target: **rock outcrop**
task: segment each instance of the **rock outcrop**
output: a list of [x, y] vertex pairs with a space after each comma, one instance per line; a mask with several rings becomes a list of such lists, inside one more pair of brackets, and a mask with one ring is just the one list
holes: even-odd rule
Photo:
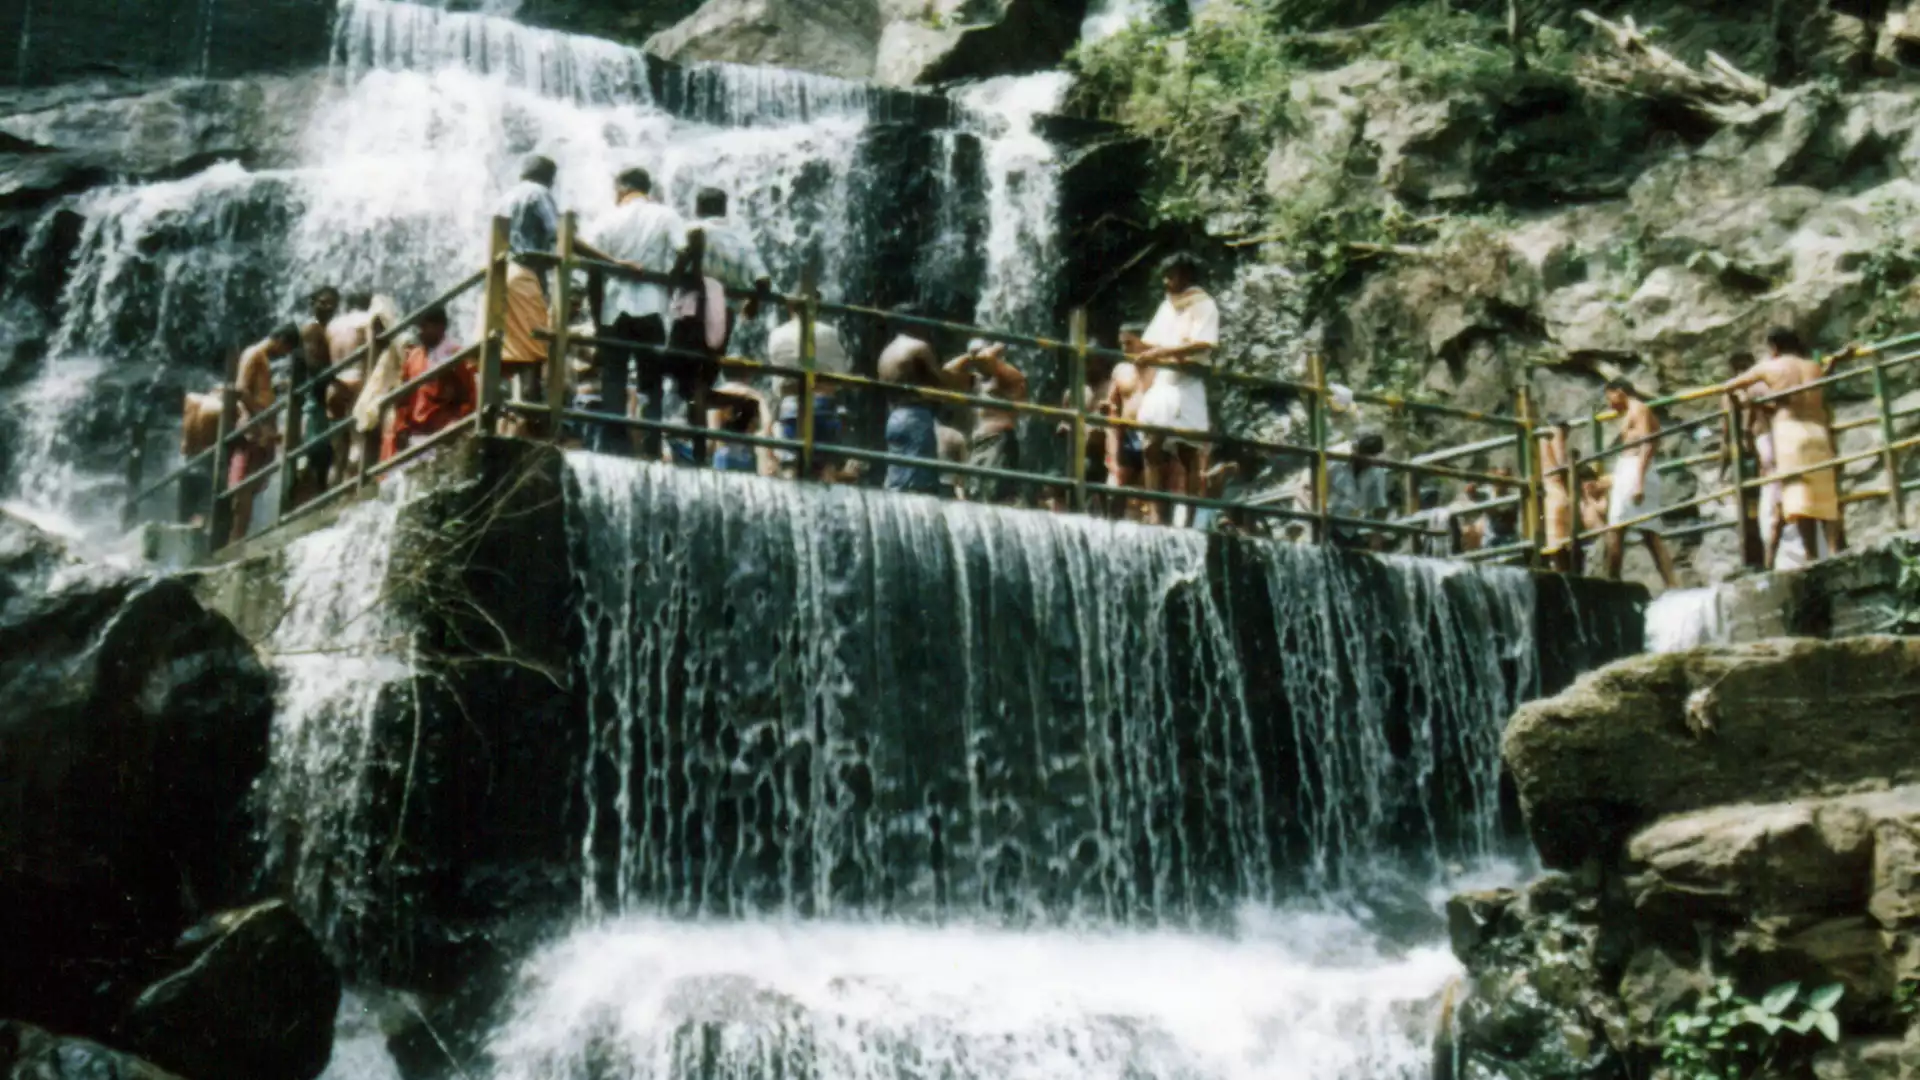
[[144, 990], [119, 1025], [119, 1040], [143, 1057], [195, 1080], [312, 1080], [325, 1069], [331, 1055], [335, 1017], [341, 998], [341, 979], [318, 942], [290, 905], [274, 901], [213, 917], [181, 938], [187, 965]]
[[56, 1036], [40, 1028], [17, 1021], [0, 1020], [0, 1080], [180, 1080], [171, 1073], [140, 1059], [85, 1039]]
[[1585, 677], [1559, 697], [1528, 705], [1513, 718], [1503, 746], [1536, 847], [1549, 867], [1568, 868], [1614, 859], [1625, 839], [1663, 816], [1731, 803], [1871, 784], [1920, 780], [1920, 730], [1912, 721], [1920, 711], [1920, 639], [1865, 637], [1838, 642], [1782, 641], [1631, 659]]
[[203, 909], [239, 898], [234, 862], [249, 834], [244, 802], [265, 758], [274, 684], [249, 645], [226, 619], [203, 608], [184, 583], [103, 573], [69, 554], [60, 543], [16, 518], [0, 515], [0, 699], [8, 703], [0, 713], [0, 956], [7, 958], [0, 982], [0, 1013], [70, 1031], [102, 1032], [150, 972], [151, 960]]

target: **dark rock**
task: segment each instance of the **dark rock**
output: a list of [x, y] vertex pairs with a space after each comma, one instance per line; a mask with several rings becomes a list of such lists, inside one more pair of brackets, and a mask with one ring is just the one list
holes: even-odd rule
[[39, 1028], [18, 1021], [0, 1020], [0, 1080], [179, 1080], [171, 1073], [140, 1059], [84, 1039], [57, 1036]]
[[342, 990], [339, 975], [299, 916], [284, 902], [274, 901], [216, 916], [181, 939], [184, 950], [195, 955], [189, 965], [143, 991], [120, 1026], [123, 1042], [142, 1055], [195, 1080], [311, 1080], [326, 1069]]
[[1911, 722], [1920, 701], [1920, 640], [1865, 636], [1840, 642], [1783, 641], [1632, 658], [1587, 676], [1558, 697], [1528, 705], [1514, 715], [1503, 746], [1533, 838], [1547, 866], [1569, 869], [1591, 859], [1616, 862], [1626, 839], [1661, 816], [1730, 803], [1785, 800], [1859, 784], [1920, 780], [1920, 731]]
[[329, 0], [256, 0], [252, 2], [208, 4], [198, 0], [149, 0], [135, 5], [112, 0], [25, 0], [0, 13], [0, 38], [19, 44], [0, 58], [0, 82], [22, 85], [44, 85], [105, 76], [220, 76], [322, 65], [325, 59], [334, 4]]
[[151, 958], [203, 909], [236, 898], [233, 866], [249, 829], [243, 807], [254, 776], [264, 765], [273, 683], [248, 644], [225, 619], [204, 609], [183, 582], [106, 575], [72, 557], [56, 541], [16, 518], [0, 516], [0, 701], [0, 827], [0, 1013], [72, 1031], [101, 1032], [147, 974]]

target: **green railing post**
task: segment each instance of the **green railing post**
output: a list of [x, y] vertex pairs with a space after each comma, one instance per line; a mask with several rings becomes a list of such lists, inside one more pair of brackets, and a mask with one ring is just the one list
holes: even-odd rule
[[1310, 435], [1314, 454], [1313, 481], [1313, 512], [1317, 519], [1315, 526], [1315, 542], [1323, 545], [1331, 542], [1332, 536], [1329, 519], [1328, 420], [1328, 385], [1326, 380], [1323, 359], [1316, 353], [1309, 357], [1309, 378], [1312, 385], [1310, 409]]
[[1538, 449], [1530, 394], [1526, 385], [1516, 388], [1516, 435], [1518, 440], [1517, 477], [1521, 485], [1521, 538], [1529, 545], [1528, 565], [1538, 567], [1541, 558], [1542, 518], [1541, 480], [1538, 465]]
[[495, 217], [491, 223], [483, 313], [483, 335], [477, 384], [479, 434], [496, 435], [501, 401], [501, 369], [503, 353], [509, 243], [509, 227], [506, 217]]
[[800, 382], [799, 423], [800, 448], [798, 478], [814, 477], [814, 461], [816, 374], [816, 328], [819, 310], [819, 296], [813, 272], [809, 270], [803, 277], [800, 319], [800, 360], [802, 375]]
[[548, 344], [548, 361], [546, 367], [545, 403], [547, 407], [548, 439], [557, 442], [561, 436], [561, 415], [564, 409], [570, 373], [570, 330], [572, 315], [572, 271], [578, 216], [570, 211], [562, 215], [558, 237], [558, 260], [552, 284], [550, 322], [552, 337]]
[[1738, 394], [1728, 393], [1723, 401], [1726, 452], [1735, 490], [1735, 520], [1743, 566], [1748, 569], [1759, 569], [1765, 555], [1757, 563], [1749, 541], [1751, 521], [1748, 499], [1746, 463], [1743, 452], [1743, 412]]
[[1087, 311], [1082, 307], [1072, 310], [1070, 321], [1070, 389], [1075, 404], [1071, 445], [1072, 508], [1077, 513], [1085, 514], [1088, 506], [1087, 477], [1088, 415], [1087, 406], [1089, 337]]
[[1570, 521], [1566, 540], [1568, 555], [1566, 562], [1570, 575], [1579, 576], [1584, 573], [1585, 542], [1579, 538], [1585, 530], [1583, 508], [1584, 491], [1581, 481], [1580, 456], [1578, 450], [1569, 444], [1566, 449], [1566, 488], [1568, 495]]
[[[1873, 380], [1883, 442], [1885, 466], [1888, 475], [1890, 496], [1897, 528], [1904, 529], [1906, 525], [1905, 494], [1898, 464], [1898, 453], [1894, 448], [1896, 437], [1883, 360], [1875, 359], [1873, 366]], [[1837, 443], [1833, 449], [1838, 453]]]

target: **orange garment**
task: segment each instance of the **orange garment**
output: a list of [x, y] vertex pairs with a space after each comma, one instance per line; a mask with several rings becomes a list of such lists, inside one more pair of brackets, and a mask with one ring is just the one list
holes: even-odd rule
[[445, 364], [445, 357], [457, 351], [447, 344], [431, 353], [425, 347], [416, 345], [408, 351], [403, 366], [402, 383], [410, 382], [437, 365], [446, 367], [439, 376], [418, 387], [396, 406], [394, 423], [383, 439], [382, 460], [387, 460], [404, 450], [417, 438], [423, 439], [443, 430], [471, 413], [478, 398], [475, 375], [470, 363]]

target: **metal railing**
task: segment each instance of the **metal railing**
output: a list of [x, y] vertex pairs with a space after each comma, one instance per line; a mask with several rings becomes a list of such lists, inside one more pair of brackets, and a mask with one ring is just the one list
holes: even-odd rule
[[[1421, 511], [1416, 491], [1423, 480], [1450, 480], [1484, 485], [1500, 496], [1471, 506], [1471, 514], [1503, 513], [1516, 519], [1511, 542], [1463, 554], [1467, 559], [1540, 563], [1592, 539], [1801, 475], [1883, 454], [1896, 481], [1885, 494], [1904, 512], [1904, 493], [1920, 485], [1897, 482], [1897, 455], [1920, 439], [1894, 440], [1893, 420], [1920, 410], [1891, 411], [1887, 397], [1886, 369], [1920, 359], [1920, 350], [1826, 377], [1818, 386], [1871, 376], [1880, 405], [1881, 446], [1789, 475], [1744, 477], [1734, 406], [1669, 425], [1650, 440], [1606, 447], [1603, 412], [1571, 423], [1593, 428], [1596, 451], [1583, 462], [1571, 451], [1564, 467], [1542, 470], [1540, 441], [1553, 433], [1538, 422], [1525, 389], [1517, 391], [1511, 414], [1489, 413], [1384, 394], [1351, 391], [1353, 402], [1490, 429], [1486, 438], [1397, 460], [1371, 456], [1364, 461], [1403, 483], [1403, 505], [1398, 516], [1356, 516], [1334, 498], [1334, 472], [1363, 459], [1332, 441], [1334, 390], [1316, 357], [1305, 380], [1276, 379], [1185, 363], [1181, 370], [1215, 387], [1293, 399], [1304, 405], [1307, 441], [1290, 442], [1158, 426], [1097, 411], [1085, 391], [1091, 361], [1142, 361], [1090, 343], [1084, 311], [1074, 311], [1066, 339], [1053, 339], [822, 300], [810, 285], [797, 297], [727, 288], [728, 297], [786, 304], [799, 323], [799, 363], [789, 366], [613, 338], [603, 326], [584, 336], [571, 327], [578, 272], [673, 286], [674, 278], [586, 257], [576, 250], [576, 219], [563, 215], [556, 253], [511, 252], [504, 218], [492, 223], [487, 265], [439, 297], [372, 335], [367, 344], [318, 373], [283, 379], [272, 405], [242, 422], [230, 370], [214, 444], [151, 485], [140, 484], [137, 463], [130, 471], [129, 521], [144, 502], [200, 472], [214, 479], [204, 513], [209, 550], [216, 551], [246, 532], [232, 524], [235, 504], [299, 460], [359, 426], [351, 415], [304, 439], [300, 403], [357, 365], [371, 379], [373, 359], [432, 311], [478, 288], [483, 290], [482, 337], [455, 360], [477, 360], [475, 408], [452, 426], [380, 462], [368, 448], [351, 474], [296, 503], [296, 486], [286, 474], [270, 529], [299, 519], [446, 443], [473, 433], [499, 434], [509, 416], [541, 427], [541, 437], [558, 440], [567, 424], [594, 425], [716, 445], [728, 443], [789, 453], [798, 478], [814, 478], [824, 458], [928, 470], [939, 475], [993, 479], [1064, 495], [1068, 508], [1085, 514], [1101, 499], [1108, 514], [1130, 503], [1177, 505], [1304, 526], [1315, 542], [1367, 546], [1377, 538], [1408, 538], [1452, 554], [1452, 534]], [[1005, 400], [942, 387], [908, 385], [819, 368], [816, 337], [823, 316], [869, 320], [890, 328], [951, 333], [1035, 350], [1064, 360], [1069, 406]], [[817, 403], [828, 386], [836, 392], [881, 394], [889, 401], [988, 409], [1057, 422], [1068, 443], [1064, 471], [1030, 471], [903, 455], [819, 438]], [[606, 402], [607, 411], [586, 411], [568, 406], [569, 357], [581, 349], [708, 365], [710, 370], [790, 380], [799, 413], [793, 437], [708, 427], [704, 386], [692, 396], [689, 424], [628, 415], [624, 402]], [[1266, 464], [1294, 462], [1308, 471], [1305, 499], [1268, 493], [1238, 500], [1097, 482], [1088, 475], [1088, 441], [1102, 432], [1109, 438], [1177, 439]], [[1735, 472], [1734, 483], [1634, 520], [1583, 531], [1578, 526], [1580, 467], [1718, 423], [1727, 427], [1722, 451], [1661, 463], [1664, 471], [1725, 460]], [[548, 328], [534, 333], [544, 346], [544, 401], [506, 401], [502, 376], [509, 261], [550, 274]], [[1551, 549], [1545, 541], [1544, 484], [1564, 476], [1575, 524], [1570, 539]], [[284, 448], [277, 458], [230, 484], [233, 456], [284, 417]], [[444, 373], [436, 367], [380, 397], [376, 432], [419, 387]], [[1512, 455], [1508, 473], [1462, 466], [1460, 460], [1486, 461], [1489, 455]], [[1712, 387], [1649, 402], [1659, 408], [1715, 397]], [[1914, 335], [1849, 352], [1873, 357], [1920, 340]], [[1745, 500], [1739, 499], [1735, 520], [1697, 526], [1695, 532], [1745, 526]]]

